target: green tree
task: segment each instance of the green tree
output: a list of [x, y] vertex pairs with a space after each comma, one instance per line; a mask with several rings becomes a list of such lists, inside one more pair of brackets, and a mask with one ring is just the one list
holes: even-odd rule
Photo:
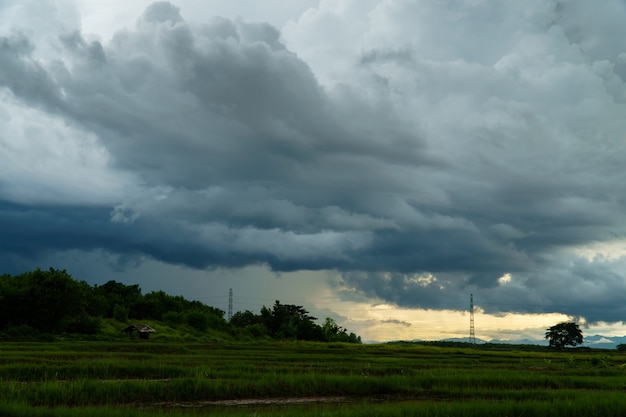
[[111, 280], [101, 286], [95, 286], [92, 290], [92, 302], [88, 309], [89, 314], [96, 316], [100, 316], [109, 318], [114, 317], [114, 312], [115, 306], [121, 306], [129, 310], [129, 316], [135, 310], [136, 306], [142, 299], [141, 288], [137, 285], [127, 285]]
[[310, 315], [304, 307], [290, 304], [282, 304], [277, 300], [271, 309], [263, 306], [261, 310], [261, 320], [267, 329], [270, 336], [277, 339], [319, 340], [323, 340], [323, 335], [322, 328], [314, 322], [317, 318]]
[[239, 311], [233, 314], [230, 320], [230, 324], [235, 327], [243, 328], [257, 324], [262, 323], [262, 318], [260, 315], [256, 315], [248, 309], [244, 311]]
[[336, 323], [334, 319], [330, 318], [326, 318], [325, 322], [322, 326], [322, 330], [324, 337], [324, 341], [335, 341], [351, 343], [361, 343], [361, 338], [353, 333], [348, 333], [347, 329], [340, 326]]
[[195, 329], [199, 331], [205, 331], [209, 328], [210, 324], [210, 320], [209, 315], [201, 311], [195, 310], [189, 310], [184, 315], [184, 319], [187, 324]]
[[64, 270], [57, 270], [53, 268], [43, 270], [38, 268], [34, 271], [28, 272], [15, 276], [3, 275], [0, 279], [0, 328], [27, 326], [40, 332], [47, 333], [63, 331], [84, 331], [91, 333], [97, 330], [97, 322], [88, 323], [86, 307], [90, 298], [90, 287], [85, 283], [76, 281]]
[[85, 300], [83, 296], [82, 286], [76, 281], [64, 270], [58, 270], [51, 268], [47, 271], [39, 269], [24, 274], [19, 278], [25, 287], [28, 299], [27, 308], [23, 313], [27, 324], [43, 332], [63, 331], [66, 324], [71, 321], [81, 317], [85, 314]]
[[333, 341], [338, 340], [338, 335], [342, 334], [342, 328], [336, 323], [334, 319], [327, 317], [324, 324], [322, 326], [324, 337], [326, 341]]
[[362, 342], [362, 341], [361, 337], [352, 332], [350, 332], [348, 336], [348, 342], [351, 343], [361, 344]]
[[128, 308], [122, 305], [116, 304], [113, 309], [113, 318], [119, 322], [124, 323], [128, 321], [129, 312]]
[[549, 340], [549, 346], [559, 349], [563, 349], [567, 346], [576, 346], [583, 343], [583, 336], [582, 332], [577, 324], [572, 322], [563, 322], [546, 329], [545, 338]]
[[26, 305], [25, 302], [27, 301], [22, 288], [20, 287], [19, 282], [16, 278], [7, 274], [0, 276], [0, 328], [3, 329], [16, 326], [25, 325], [23, 315], [23, 309]]

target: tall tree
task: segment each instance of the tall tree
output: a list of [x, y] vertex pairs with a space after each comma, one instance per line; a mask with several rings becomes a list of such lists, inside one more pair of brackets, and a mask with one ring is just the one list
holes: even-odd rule
[[25, 324], [43, 332], [53, 332], [65, 330], [70, 323], [78, 320], [85, 315], [86, 296], [85, 289], [89, 287], [76, 281], [64, 270], [57, 270], [51, 267], [47, 272], [38, 268], [34, 271], [25, 273], [15, 277], [11, 303], [14, 309], [12, 313], [13, 317], [12, 324]]
[[570, 346], [576, 346], [583, 343], [583, 336], [582, 332], [577, 324], [573, 322], [563, 322], [546, 329], [545, 338], [549, 340], [549, 346], [559, 349], [562, 349], [569, 345]]
[[267, 328], [270, 335], [275, 338], [280, 338], [307, 340], [322, 340], [322, 328], [313, 322], [318, 318], [309, 315], [309, 313], [304, 307], [290, 304], [281, 304], [277, 299], [271, 310], [263, 305], [261, 311], [261, 317], [263, 322]]

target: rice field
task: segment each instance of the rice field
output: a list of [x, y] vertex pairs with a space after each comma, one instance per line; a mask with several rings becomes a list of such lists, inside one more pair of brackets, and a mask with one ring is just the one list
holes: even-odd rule
[[196, 415], [229, 416], [491, 416], [623, 416], [626, 409], [626, 356], [616, 351], [518, 351], [444, 348], [415, 344], [365, 345], [286, 342], [240, 343], [145, 341], [134, 340], [121, 342], [0, 342], [0, 416], [192, 416]]

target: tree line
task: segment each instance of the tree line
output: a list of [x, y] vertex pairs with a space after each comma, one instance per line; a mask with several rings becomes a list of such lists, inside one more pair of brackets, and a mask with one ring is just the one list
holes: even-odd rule
[[112, 280], [102, 285], [90, 285], [84, 281], [77, 281], [66, 271], [52, 268], [45, 270], [39, 269], [13, 276], [6, 274], [0, 276], [0, 331], [6, 335], [45, 334], [56, 334], [63, 333], [97, 335], [102, 331], [103, 320], [111, 319], [121, 323], [146, 320], [160, 321], [172, 326], [186, 325], [200, 332], [212, 329], [230, 334], [234, 337], [244, 337], [361, 343], [360, 337], [337, 325], [333, 319], [327, 317], [322, 326], [316, 323], [317, 318], [310, 315], [304, 307], [277, 302], [270, 308], [263, 306], [258, 315], [248, 310], [235, 313], [229, 321], [224, 318], [225, 311], [194, 300], [188, 300], [181, 296], [171, 296], [160, 290], [143, 294], [138, 285], [127, 285]]

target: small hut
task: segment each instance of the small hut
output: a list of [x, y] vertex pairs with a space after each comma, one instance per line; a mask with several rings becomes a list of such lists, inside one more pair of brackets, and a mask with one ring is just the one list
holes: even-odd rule
[[143, 324], [132, 324], [121, 331], [127, 333], [129, 338], [132, 338], [134, 332], [136, 331], [140, 339], [149, 339], [150, 333], [156, 333], [155, 329], [147, 325]]

